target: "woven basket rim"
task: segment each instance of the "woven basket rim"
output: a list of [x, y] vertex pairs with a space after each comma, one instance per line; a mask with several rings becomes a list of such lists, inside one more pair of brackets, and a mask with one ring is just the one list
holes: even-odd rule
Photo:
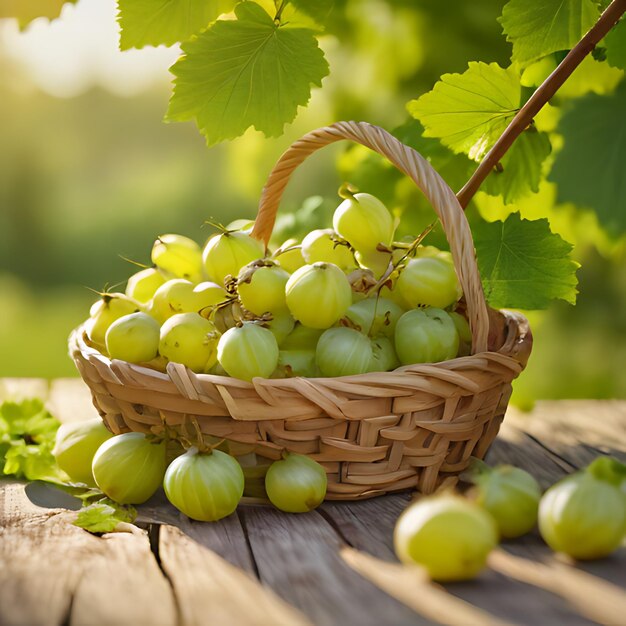
[[[335, 380], [350, 383], [376, 384], [376, 379], [383, 385], [393, 380], [398, 374], [427, 375], [433, 368], [453, 370], [469, 368], [478, 361], [487, 358], [495, 358], [505, 366], [514, 371], [516, 376], [524, 369], [533, 341], [527, 319], [518, 312], [501, 309], [493, 312], [502, 316], [508, 324], [509, 328], [501, 349], [487, 351], [433, 363], [418, 363], [399, 367], [393, 370], [337, 377], [312, 377], [266, 378], [257, 377], [251, 382], [232, 377], [215, 374], [189, 372], [199, 380], [229, 386], [251, 389], [260, 386], [278, 386], [287, 387], [291, 386], [289, 381], [306, 380], [320, 382]], [[171, 380], [170, 372], [174, 369], [182, 367], [188, 369], [184, 365], [172, 362], [168, 363], [165, 373], [144, 364], [137, 364], [110, 358], [85, 341], [86, 320], [72, 331], [69, 337], [69, 345], [70, 357], [77, 352], [86, 360], [94, 358], [110, 369], [118, 362], [123, 364], [138, 374], [158, 380]], [[511, 334], [517, 335], [517, 340], [513, 340]]]

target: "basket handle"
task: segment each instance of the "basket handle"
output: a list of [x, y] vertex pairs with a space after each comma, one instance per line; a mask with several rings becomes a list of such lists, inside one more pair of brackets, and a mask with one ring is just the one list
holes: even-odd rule
[[282, 155], [271, 172], [262, 193], [257, 217], [251, 235], [267, 245], [272, 233], [280, 201], [286, 186], [294, 170], [311, 154], [322, 147], [343, 139], [350, 140], [365, 146], [385, 157], [402, 172], [412, 179], [432, 205], [442, 225], [448, 240], [458, 277], [466, 299], [468, 318], [472, 334], [472, 353], [487, 351], [489, 316], [477, 265], [471, 232], [465, 214], [452, 190], [430, 164], [418, 152], [404, 144], [381, 128], [364, 122], [338, 122], [311, 132], [292, 144]]

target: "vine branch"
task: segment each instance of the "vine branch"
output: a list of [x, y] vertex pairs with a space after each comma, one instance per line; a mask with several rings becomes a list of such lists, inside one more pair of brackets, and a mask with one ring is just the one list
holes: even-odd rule
[[615, 25], [626, 11], [626, 0], [613, 0], [601, 16], [597, 22], [567, 55], [558, 66], [545, 80], [518, 112], [500, 137], [482, 161], [469, 180], [458, 193], [457, 197], [462, 207], [466, 208], [469, 202], [485, 179], [498, 163], [516, 139], [529, 125], [535, 116], [557, 91], [588, 54], [590, 54], [597, 44]]

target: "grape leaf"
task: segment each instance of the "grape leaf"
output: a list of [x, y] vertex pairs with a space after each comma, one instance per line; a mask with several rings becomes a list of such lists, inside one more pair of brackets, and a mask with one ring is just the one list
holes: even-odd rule
[[133, 523], [137, 515], [136, 509], [130, 505], [121, 505], [107, 498], [104, 498], [98, 502], [82, 508], [78, 513], [73, 524], [93, 533], [101, 533], [112, 532], [120, 529], [120, 524], [129, 524]]
[[495, 63], [470, 62], [467, 72], [460, 74], [444, 74], [433, 90], [408, 103], [407, 107], [410, 114], [421, 122], [425, 128], [424, 136], [440, 138], [442, 143], [457, 153], [464, 152], [473, 159], [479, 161], [502, 133], [517, 111], [520, 104], [521, 89], [518, 71], [512, 67], [504, 69]]
[[227, 3], [222, 0], [118, 0], [118, 20], [120, 27], [120, 49], [139, 48], [146, 46], [171, 45], [188, 39], [194, 34], [205, 28], [222, 12], [233, 6], [234, 2]]
[[500, 21], [508, 41], [513, 44], [512, 61], [525, 65], [554, 52], [571, 49], [596, 22], [600, 14], [596, 3], [592, 0], [510, 0], [504, 7]]
[[626, 153], [626, 80], [622, 82], [612, 95], [602, 95], [590, 94], [575, 101], [563, 115], [557, 130], [562, 134], [564, 143], [562, 150], [557, 154], [549, 179], [558, 184], [557, 198], [559, 202], [570, 202], [594, 209], [605, 227], [615, 232], [626, 232], [626, 180], [625, 171]]
[[321, 86], [321, 80], [328, 72], [328, 65], [312, 31], [307, 29], [275, 24], [274, 20], [256, 3], [247, 1], [239, 4], [235, 10], [237, 20], [219, 20], [203, 33], [183, 45], [184, 56], [171, 68], [176, 77], [174, 90], [165, 121], [182, 121], [194, 119], [209, 145], [241, 135], [248, 127], [253, 126], [268, 136], [277, 136], [282, 133], [284, 124], [294, 119], [299, 105], [305, 105], [310, 97], [311, 84]]
[[605, 39], [607, 61], [611, 66], [623, 69], [626, 69], [626, 18], [623, 18], [609, 33]]
[[542, 177], [542, 165], [551, 151], [551, 144], [547, 134], [542, 132], [537, 132], [532, 126], [518, 137], [501, 161], [502, 169], [491, 172], [480, 189], [490, 195], [502, 195], [505, 204], [509, 204], [533, 192], [537, 193]]
[[490, 305], [496, 308], [509, 307], [524, 309], [545, 309], [552, 299], [562, 299], [574, 305], [576, 298], [576, 270], [579, 265], [569, 257], [573, 246], [551, 231], [547, 218], [531, 221], [521, 219], [518, 213], [513, 213], [504, 221], [480, 222], [472, 226], [478, 263], [486, 298]]
[[39, 17], [44, 17], [50, 20], [58, 18], [64, 5], [70, 3], [75, 4], [77, 0], [3, 0], [0, 4], [0, 18], [8, 18], [12, 17], [17, 19], [20, 29], [24, 29], [27, 26], [35, 19]]

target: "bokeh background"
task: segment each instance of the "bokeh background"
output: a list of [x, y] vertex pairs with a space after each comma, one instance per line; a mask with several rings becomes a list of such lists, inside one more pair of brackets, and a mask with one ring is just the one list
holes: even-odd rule
[[[22, 33], [13, 19], [0, 20], [0, 376], [76, 376], [65, 346], [69, 331], [85, 318], [95, 291], [121, 284], [134, 270], [122, 257], [149, 264], [149, 250], [156, 235], [173, 231], [204, 241], [211, 232], [204, 223], [208, 218], [226, 223], [236, 218], [253, 216], [262, 185], [274, 161], [289, 142], [310, 129], [341, 119], [363, 119], [392, 129], [406, 120], [405, 102], [428, 90], [444, 72], [464, 72], [469, 60], [509, 63], [510, 50], [496, 20], [504, 3], [500, 0], [397, 1], [348, 0], [344, 17], [346, 38], [324, 37], [321, 42], [331, 66], [331, 74], [280, 139], [267, 139], [253, 130], [231, 143], [208, 149], [193, 124], [162, 124], [171, 87], [168, 69], [180, 53], [175, 47], [118, 52], [114, 0], [84, 0], [65, 7], [58, 21], [36, 20]], [[536, 345], [528, 369], [516, 385], [514, 400], [526, 407], [536, 398], [587, 397], [626, 397], [626, 242], [603, 232], [590, 212], [574, 207], [553, 207], [550, 188], [523, 200], [575, 246], [574, 254], [579, 263], [580, 296], [576, 307], [558, 302], [545, 312], [530, 314]], [[295, 211], [308, 196], [320, 195], [332, 204], [342, 179], [338, 172], [344, 148], [336, 147], [313, 157], [289, 188], [282, 211]], [[484, 206], [494, 202], [478, 194], [476, 204]]]

